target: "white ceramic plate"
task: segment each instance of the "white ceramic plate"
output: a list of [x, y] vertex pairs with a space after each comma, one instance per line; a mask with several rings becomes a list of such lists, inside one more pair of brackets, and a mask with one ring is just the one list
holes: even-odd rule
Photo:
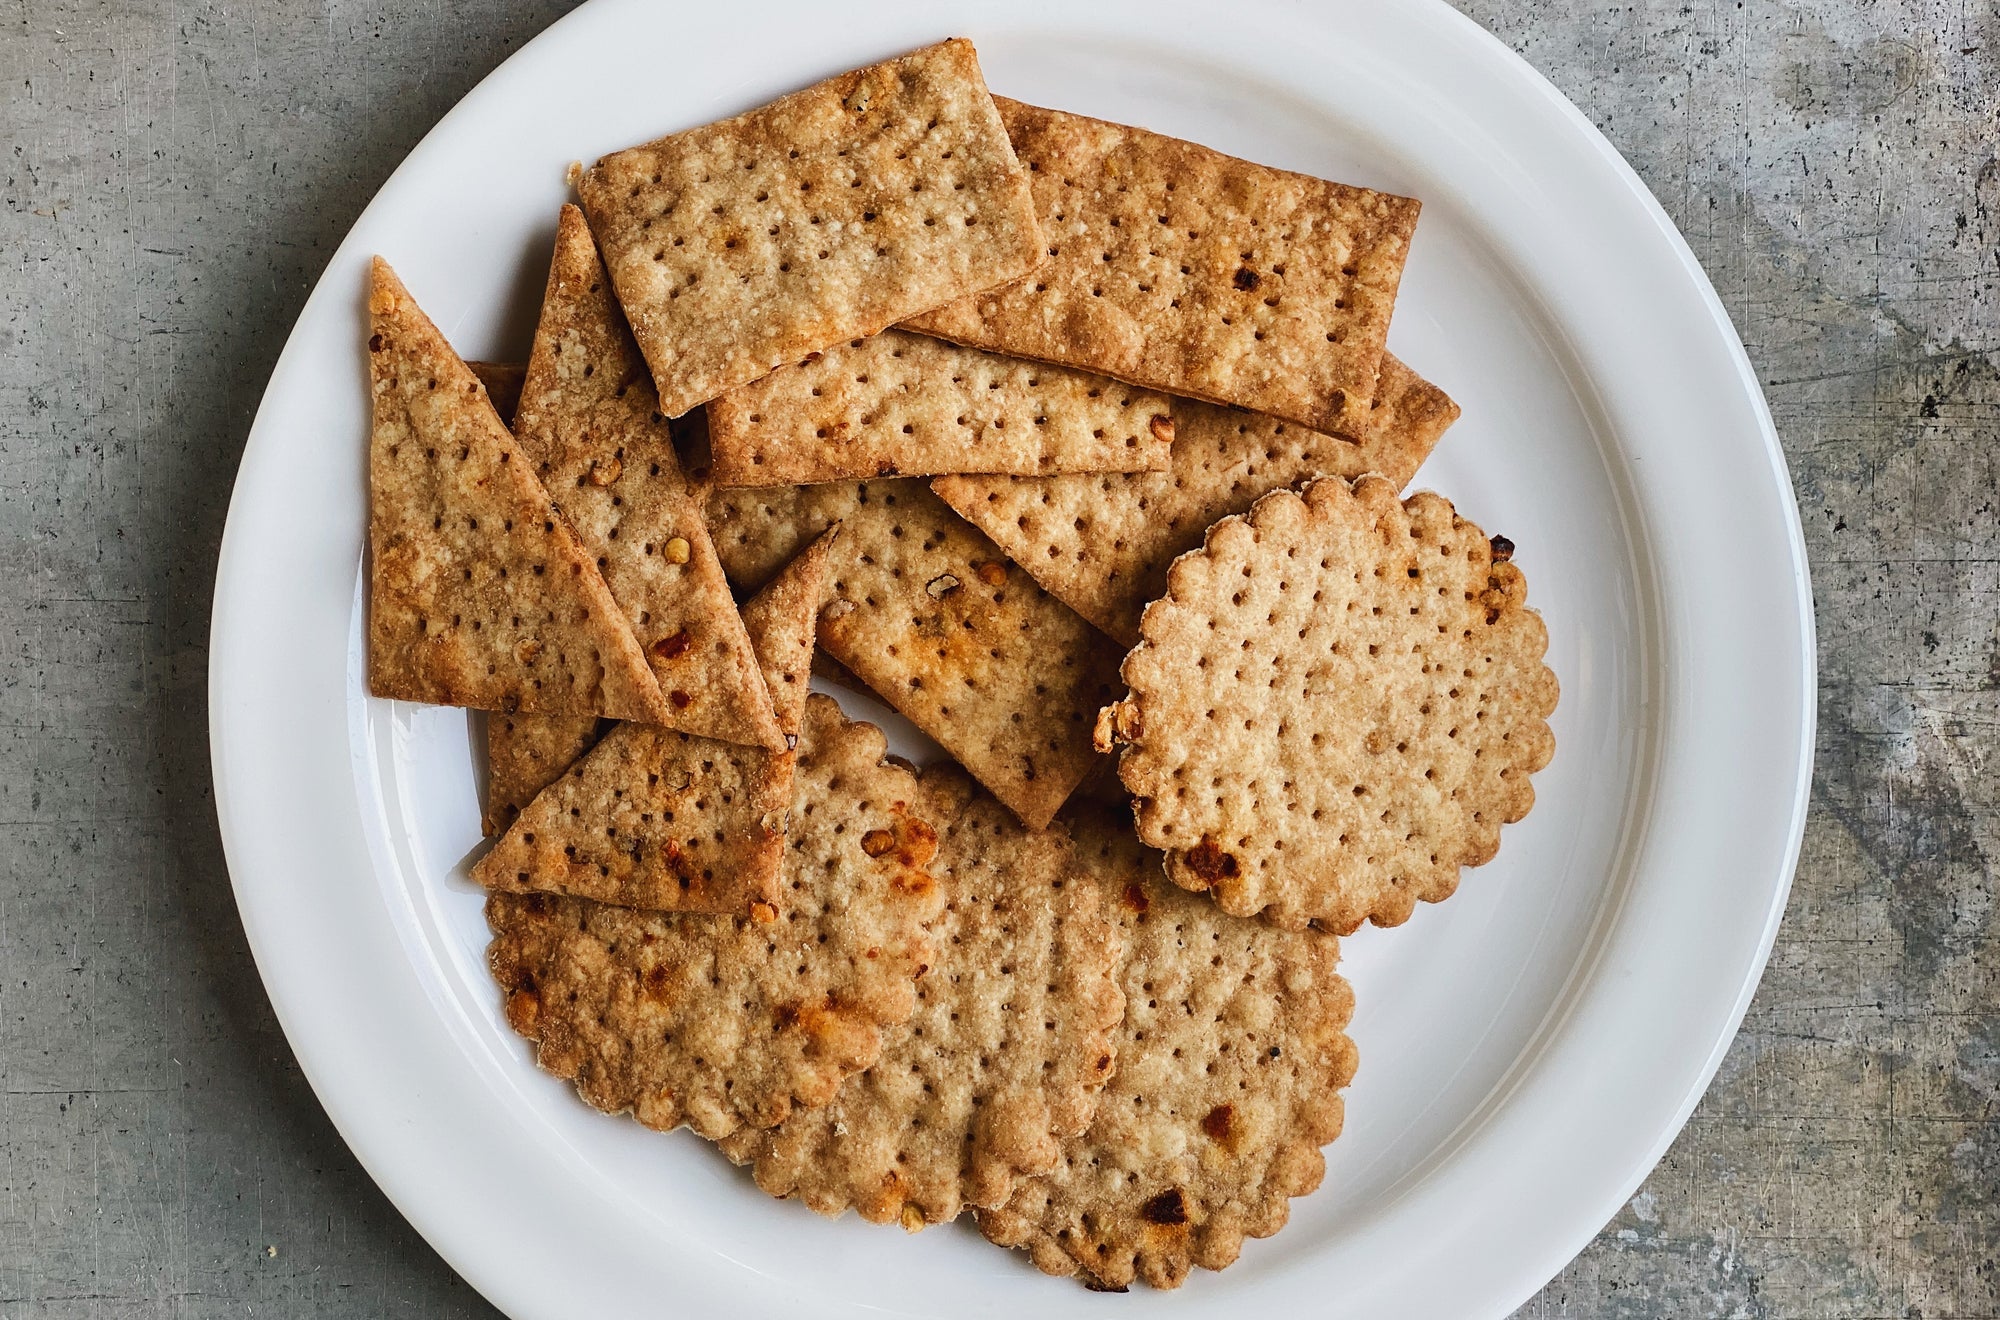
[[1797, 853], [1813, 738], [1813, 630], [1798, 520], [1774, 432], [1735, 333], [1684, 243], [1639, 181], [1578, 112], [1513, 54], [1440, 3], [1315, 7], [1160, 0], [897, 3], [862, 10], [803, 0], [685, 6], [594, 0], [522, 50], [464, 99], [395, 173], [332, 260], [277, 366], [243, 458], [222, 555], [212, 636], [212, 740], [219, 812], [240, 908], [275, 1008], [320, 1099], [372, 1175], [442, 1254], [493, 1301], [520, 1318], [589, 1314], [1079, 1314], [1107, 1304], [954, 1226], [913, 1237], [771, 1201], [700, 1142], [587, 1111], [505, 1027], [481, 960], [486, 934], [462, 861], [478, 840], [473, 725], [463, 712], [376, 702], [364, 694], [360, 591], [367, 411], [362, 331], [366, 258], [383, 252], [466, 356], [524, 357], [568, 162], [736, 112], [806, 82], [958, 32], [975, 37], [995, 91], [1151, 127], [1265, 162], [1413, 194], [1425, 205], [1392, 334], [1396, 351], [1460, 399], [1466, 414], [1418, 479], [1517, 544], [1563, 686], [1554, 765], [1537, 779], [1539, 805], [1449, 902], [1346, 942], [1362, 1063], [1324, 1186], [1229, 1271], [1124, 1303], [1163, 1312], [1500, 1317], [1556, 1272], [1628, 1197], [1684, 1121], [1733, 1035], [1770, 947]]

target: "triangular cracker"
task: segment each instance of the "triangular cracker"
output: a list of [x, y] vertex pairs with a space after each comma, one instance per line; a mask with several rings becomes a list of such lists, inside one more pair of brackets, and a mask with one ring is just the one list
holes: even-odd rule
[[1209, 890], [1225, 911], [1295, 927], [1311, 922], [1345, 934], [1365, 920], [1388, 926], [1407, 920], [1416, 901], [1439, 901], [1455, 891], [1461, 866], [1478, 866], [1495, 856], [1502, 824], [1522, 819], [1534, 801], [1529, 776], [1547, 765], [1555, 745], [1546, 721], [1557, 703], [1557, 680], [1543, 662], [1548, 637], [1505, 538], [1491, 538], [1429, 491], [1402, 501], [1389, 481], [1367, 476], [1352, 486], [1337, 477], [1317, 480], [1300, 492], [1275, 491], [1210, 530], [1202, 549], [1174, 561], [1166, 593], [1142, 617], [1142, 640], [1123, 664], [1131, 695], [1102, 713], [1100, 746], [1121, 745], [1120, 778], [1134, 796], [1138, 834], [1167, 851], [1167, 875], [1185, 888]]
[[1006, 473], [1030, 476], [1082, 472], [1131, 472], [1166, 469], [1173, 435], [1173, 403], [1163, 395], [1067, 368], [965, 348], [925, 336], [893, 331], [831, 347], [711, 401], [705, 409], [713, 457], [713, 480], [720, 486], [770, 486], [904, 475]]
[[1289, 1217], [1289, 1199], [1314, 1191], [1325, 1174], [1321, 1147], [1339, 1135], [1345, 1114], [1339, 1092], [1354, 1076], [1357, 1052], [1344, 1030], [1353, 1010], [1353, 992], [1337, 972], [1338, 940], [1317, 931], [1290, 932], [1235, 919], [1160, 880], [1160, 857], [1142, 848], [1123, 823], [1092, 810], [1071, 820], [1079, 861], [1120, 916], [1125, 948], [1120, 978], [1127, 1009], [1116, 1039], [1117, 1067], [1086, 1134], [1065, 1144], [1060, 1162], [1048, 1175], [1021, 1181], [1004, 1207], [979, 1212], [979, 1227], [996, 1244], [1026, 1248], [1039, 1268], [1056, 1275], [1082, 1274], [1093, 1287], [1121, 1290], [1136, 1278], [1160, 1288], [1178, 1287], [1194, 1265], [1219, 1270], [1236, 1261], [1245, 1238], [1273, 1235]]
[[1199, 546], [1206, 528], [1223, 517], [1242, 512], [1260, 495], [1320, 474], [1354, 478], [1372, 471], [1402, 488], [1460, 412], [1455, 402], [1392, 356], [1385, 353], [1368, 428], [1358, 444], [1265, 416], [1177, 399], [1170, 472], [1021, 478], [968, 475], [940, 476], [932, 487], [954, 510], [980, 528], [1051, 593], [1127, 647], [1137, 642], [1140, 612], [1165, 590], [1167, 569], [1175, 557]]
[[844, 1080], [877, 1060], [883, 1031], [907, 1021], [915, 1006], [915, 983], [935, 958], [927, 929], [942, 909], [944, 893], [925, 868], [936, 850], [936, 833], [915, 813], [916, 778], [885, 758], [885, 740], [873, 726], [848, 722], [829, 698], [815, 696], [807, 706], [792, 827], [785, 850], [786, 913], [776, 921], [644, 912], [545, 894], [492, 894], [486, 911], [495, 936], [487, 954], [512, 1027], [536, 1042], [540, 1066], [575, 1083], [582, 1099], [609, 1113], [630, 1109], [641, 1123], [665, 1130], [684, 1123], [717, 1140], [743, 1125], [774, 1126], [798, 1107], [814, 1108], [831, 1101]]
[[594, 716], [532, 715], [495, 715], [488, 717], [486, 733], [487, 763], [486, 807], [482, 817], [482, 833], [489, 838], [505, 831], [538, 794], [592, 748], [609, 729], [609, 723]]
[[675, 134], [605, 157], [582, 176], [577, 186], [669, 415], [681, 413], [778, 367], [956, 298], [1012, 280], [1035, 267], [1042, 247], [1026, 173], [1018, 166], [969, 41], [954, 39], [827, 80], [741, 116]]
[[668, 726], [712, 738], [779, 749], [783, 744], [755, 655], [712, 549], [699, 503], [688, 487], [645, 368], [617, 305], [581, 211], [564, 205], [538, 328], [514, 425], [520, 448], [535, 460], [540, 478], [568, 516], [635, 631], [668, 700]]
[[804, 549], [741, 610], [751, 636], [767, 688], [773, 694], [775, 718], [788, 745], [795, 746], [802, 728], [816, 638], [816, 616], [825, 594], [831, 549], [840, 529], [836, 522]]
[[922, 482], [905, 480], [711, 493], [709, 509], [723, 563], [747, 582], [837, 517], [844, 525], [832, 558], [834, 582], [819, 624], [820, 645], [883, 699], [933, 738], [1033, 829], [1045, 826], [1096, 761], [1089, 735], [1097, 704], [1116, 696], [1118, 649], [1081, 617], [1039, 587], [980, 532], [951, 512]]
[[369, 351], [374, 416], [370, 452], [369, 684], [380, 697], [501, 711], [550, 712], [643, 720], [667, 719], [669, 707], [608, 587], [504, 427], [480, 384], [379, 256], [372, 266]]
[[1411, 199], [1262, 166], [1162, 134], [994, 97], [1018, 156], [1028, 167], [1049, 259], [1028, 277], [906, 321], [905, 327], [968, 345], [1072, 366], [1181, 396], [1244, 407], [1325, 432], [1354, 436], [1362, 433], [1419, 204]]
[[872, 1222], [898, 1222], [910, 1230], [951, 1220], [965, 1207], [1004, 1204], [1019, 1175], [1048, 1172], [1058, 1160], [1060, 1139], [1083, 1132], [1114, 1065], [1111, 1041], [1124, 1007], [1116, 985], [1119, 939], [1099, 885], [1078, 879], [1066, 831], [1031, 832], [956, 767], [940, 764], [922, 772], [922, 810], [939, 830], [939, 852], [931, 868], [947, 889], [947, 907], [933, 927], [937, 960], [917, 986], [917, 1012], [867, 1072], [849, 1082], [828, 1107], [796, 1114], [774, 1130], [741, 1130], [722, 1144], [732, 1160], [753, 1164], [757, 1183], [775, 1196], [797, 1197], [816, 1212], [837, 1216], [851, 1206]]
[[[772, 916], [778, 910], [783, 828], [793, 789], [796, 752], [772, 752], [651, 726], [619, 725], [566, 772], [549, 764], [566, 750], [561, 730], [496, 719], [489, 727], [489, 754], [495, 758], [494, 782], [501, 782], [500, 765], [521, 760], [511, 777], [548, 774], [547, 784], [472, 872], [473, 880], [496, 891], [558, 893], [637, 908]], [[795, 745], [803, 717], [816, 611], [823, 592], [829, 530], [744, 608], [761, 658], [786, 695], [778, 719]]]

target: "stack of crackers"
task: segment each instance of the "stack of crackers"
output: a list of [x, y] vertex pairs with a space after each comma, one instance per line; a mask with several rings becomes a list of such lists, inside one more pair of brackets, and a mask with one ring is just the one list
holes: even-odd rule
[[[774, 1195], [915, 1230], [972, 1212], [986, 1236], [1095, 1287], [1178, 1286], [1193, 1265], [1220, 1270], [1319, 1184], [1356, 1062], [1337, 936], [1444, 898], [1530, 807], [1558, 690], [1510, 543], [1470, 524], [1437, 494], [1400, 495], [1459, 408], [1383, 346], [1419, 202], [1257, 165], [1161, 135], [990, 96], [970, 43], [956, 39], [832, 79], [747, 114], [615, 153], [574, 174], [526, 367], [462, 362], [383, 260], [373, 266], [369, 674], [376, 695], [488, 711], [487, 850], [471, 874], [489, 893], [490, 957], [509, 1021], [590, 1105], [708, 1137]], [[898, 709], [952, 758], [918, 770], [808, 684], [814, 670]]]

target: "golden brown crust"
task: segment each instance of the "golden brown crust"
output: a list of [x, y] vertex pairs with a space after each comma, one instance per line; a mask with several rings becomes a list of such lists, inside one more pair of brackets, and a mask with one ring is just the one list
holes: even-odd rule
[[1314, 476], [1379, 474], [1399, 488], [1405, 486], [1459, 412], [1456, 403], [1387, 353], [1378, 379], [1384, 392], [1361, 444], [1336, 439], [1272, 417], [1178, 400], [1172, 468], [1164, 473], [1023, 478], [954, 475], [937, 478], [932, 487], [954, 510], [985, 532], [1048, 591], [1127, 647], [1138, 642], [1140, 611], [1164, 592], [1168, 567], [1176, 556], [1198, 547], [1205, 529], [1225, 516], [1244, 512], [1258, 496]]
[[611, 593], [564, 518], [488, 402], [483, 387], [408, 293], [387, 262], [377, 256], [371, 273], [369, 353], [373, 412], [370, 458], [369, 684], [374, 696], [506, 712], [543, 712], [663, 720], [669, 707]]
[[906, 322], [906, 327], [964, 344], [1077, 367], [1179, 395], [1247, 408], [1344, 437], [1362, 435], [1419, 202], [1266, 167], [1159, 134], [995, 97], [1016, 152], [1028, 169], [1049, 258], [1035, 273], [1001, 289], [966, 298]]
[[490, 851], [472, 868], [471, 879], [492, 891], [553, 893], [648, 910], [748, 914], [755, 903], [777, 903], [784, 828], [792, 785], [791, 756], [712, 740], [654, 726], [621, 723], [531, 801]]
[[486, 805], [482, 817], [482, 833], [489, 838], [505, 831], [534, 798], [594, 746], [608, 729], [608, 723], [595, 716], [530, 715], [504, 715], [495, 713], [487, 721], [487, 776]]
[[[847, 721], [829, 699], [815, 696], [808, 704], [785, 868], [786, 911], [774, 920], [643, 912], [548, 894], [491, 894], [486, 910], [495, 935], [488, 956], [511, 1026], [536, 1043], [540, 1066], [575, 1083], [582, 1099], [610, 1113], [631, 1110], [641, 1123], [665, 1130], [684, 1122], [714, 1139], [745, 1125], [774, 1126], [794, 1110], [828, 1104], [844, 1079], [870, 1066], [879, 1055], [883, 1030], [907, 1021], [915, 1005], [914, 982], [934, 959], [927, 928], [942, 909], [943, 891], [927, 870], [937, 835], [915, 810], [915, 776], [884, 758], [885, 742], [874, 727]], [[888, 834], [891, 846], [870, 851], [861, 842], [876, 830]]]
[[713, 480], [720, 486], [771, 486], [892, 476], [974, 472], [1037, 475], [1071, 472], [1127, 472], [1165, 469], [1173, 433], [1173, 405], [1168, 397], [1091, 374], [953, 345], [937, 339], [892, 330], [830, 348], [711, 401], [706, 409], [713, 458]]
[[1185, 888], [1208, 890], [1225, 910], [1295, 927], [1311, 922], [1346, 933], [1365, 920], [1388, 926], [1405, 921], [1416, 903], [1449, 897], [1463, 867], [1481, 865], [1497, 852], [1501, 825], [1523, 818], [1534, 802], [1530, 775], [1547, 765], [1555, 746], [1547, 721], [1557, 702], [1557, 679], [1543, 662], [1548, 636], [1505, 540], [1489, 537], [1429, 491], [1401, 501], [1388, 481], [1366, 476], [1352, 486], [1336, 477], [1270, 494], [1209, 530], [1203, 548], [1173, 562], [1166, 596], [1147, 607], [1140, 641], [1122, 666], [1132, 695], [1103, 713], [1099, 739], [1122, 746], [1119, 775], [1134, 798], [1139, 836], [1167, 853], [1167, 875]]
[[984, 536], [951, 512], [919, 481], [901, 480], [711, 493], [708, 512], [724, 564], [744, 584], [836, 518], [844, 525], [832, 554], [833, 582], [819, 625], [820, 645], [870, 689], [921, 728], [1034, 829], [1045, 825], [1096, 761], [1089, 736], [1097, 707], [1117, 694], [1115, 646], [1037, 584]]
[[571, 521], [634, 630], [666, 696], [667, 726], [701, 736], [781, 750], [784, 744], [756, 656], [710, 542], [699, 499], [689, 488], [640, 356], [618, 308], [581, 211], [565, 204], [515, 426], [519, 446], [536, 461], [538, 475]]
[[1065, 1144], [1061, 1160], [1049, 1174], [1019, 1182], [1005, 1206], [978, 1214], [981, 1231], [1000, 1245], [1022, 1247], [1046, 1273], [1080, 1274], [1094, 1286], [1121, 1290], [1136, 1278], [1160, 1288], [1179, 1287], [1191, 1266], [1220, 1270], [1236, 1260], [1245, 1238], [1270, 1236], [1287, 1222], [1290, 1199], [1314, 1191], [1325, 1173], [1320, 1148], [1338, 1136], [1344, 1117], [1339, 1091], [1353, 1078], [1357, 1053], [1344, 1030], [1353, 1010], [1352, 992], [1337, 972], [1338, 941], [1317, 931], [1289, 932], [1237, 920], [1159, 880], [1159, 856], [1142, 848], [1122, 821], [1088, 810], [1070, 820], [1079, 859], [1122, 922], [1125, 951], [1120, 978], [1127, 1010], [1117, 1038], [1117, 1068], [1086, 1134]]
[[774, 710], [780, 730], [789, 745], [795, 745], [802, 730], [812, 662], [815, 650], [817, 613], [825, 597], [831, 547], [840, 531], [836, 522], [814, 539], [773, 579], [742, 607], [742, 615], [753, 642], [767, 687], [773, 695]]
[[1020, 277], [1038, 263], [1041, 244], [1028, 185], [988, 93], [971, 42], [957, 38], [827, 80], [754, 111], [606, 156], [581, 177], [578, 190], [669, 415], [676, 415], [816, 350], [876, 332], [907, 316]]
[[938, 961], [917, 985], [917, 1012], [872, 1066], [823, 1109], [797, 1113], [774, 1130], [741, 1130], [723, 1143], [731, 1159], [753, 1164], [758, 1184], [776, 1196], [796, 1197], [817, 1212], [836, 1216], [851, 1206], [868, 1220], [916, 1229], [955, 1218], [964, 1205], [995, 1207], [1005, 1201], [1018, 1176], [1053, 1169], [1061, 1138], [1081, 1133], [1095, 1109], [1095, 1097], [1113, 1071], [1111, 1040], [1124, 1008], [1117, 986], [1118, 932], [1096, 886], [1077, 882], [1067, 831], [1031, 832], [957, 768], [939, 764], [922, 773], [922, 812], [940, 828], [939, 853], [932, 867], [950, 896], [934, 930]]
[[[507, 834], [471, 871], [474, 880], [492, 890], [559, 893], [647, 909], [745, 914], [776, 910], [783, 898], [779, 883], [783, 829], [793, 792], [796, 751], [773, 752], [651, 727], [617, 726], [587, 759], [579, 760], [597, 734], [577, 748], [577, 730], [564, 730], [550, 716], [531, 721], [496, 717], [489, 724], [489, 753], [507, 758], [492, 767], [492, 781], [517, 793], [542, 776], [508, 822]], [[824, 590], [827, 548], [837, 529], [829, 529], [744, 606], [743, 616], [766, 679], [783, 696], [776, 715], [789, 745], [802, 734], [816, 614]]]

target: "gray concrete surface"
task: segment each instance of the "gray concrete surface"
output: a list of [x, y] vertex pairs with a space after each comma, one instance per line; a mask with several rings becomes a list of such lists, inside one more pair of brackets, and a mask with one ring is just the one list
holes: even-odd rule
[[[0, 15], [0, 732], [0, 1318], [490, 1315], [377, 1193], [318, 1109], [273, 1021], [233, 913], [210, 802], [203, 695], [208, 598], [231, 476], [267, 371], [321, 264], [374, 189], [440, 113], [563, 7], [551, 2], [226, 4], [205, 0], [17, 0]], [[1522, 1314], [1531, 1317], [1993, 1317], [2000, 1314], [2000, 990], [1989, 857], [2000, 843], [2000, 547], [1995, 450], [2000, 438], [2000, 17], [1990, 0], [1708, 0], [1573, 7], [1467, 0], [1464, 7], [1568, 91], [1648, 180], [1706, 264], [1758, 367], [1789, 454], [1813, 559], [1823, 647], [1819, 767], [1802, 867], [1769, 975], [1712, 1090], [1647, 1186]]]

